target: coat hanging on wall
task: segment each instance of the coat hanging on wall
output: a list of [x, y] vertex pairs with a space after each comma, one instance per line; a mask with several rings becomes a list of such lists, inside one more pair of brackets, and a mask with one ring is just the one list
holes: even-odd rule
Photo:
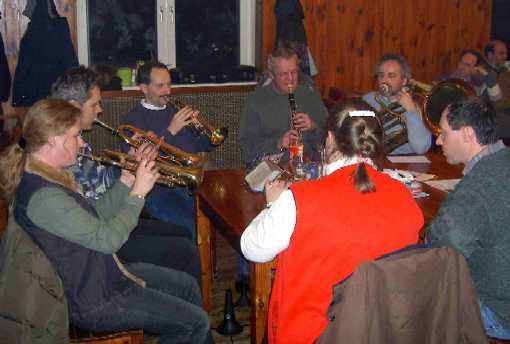
[[[3, 38], [0, 33], [0, 102], [4, 102], [8, 100], [10, 94], [11, 82], [11, 77], [5, 52]], [[0, 13], [0, 21], [2, 18], [1, 11]]]
[[53, 0], [29, 0], [24, 12], [31, 20], [20, 43], [19, 56], [14, 78], [13, 95], [13, 106], [30, 106], [38, 100], [45, 98], [48, 94], [51, 86], [58, 76], [67, 69], [78, 65], [78, 60], [72, 42], [67, 18], [59, 16]]
[[309, 75], [316, 75], [317, 71], [312, 56], [308, 47], [306, 33], [303, 22], [304, 16], [304, 12], [301, 4], [299, 0], [277, 0], [274, 8], [276, 19], [276, 38], [275, 42], [277, 46], [281, 42], [292, 42], [296, 49], [300, 60], [300, 67], [303, 72]]

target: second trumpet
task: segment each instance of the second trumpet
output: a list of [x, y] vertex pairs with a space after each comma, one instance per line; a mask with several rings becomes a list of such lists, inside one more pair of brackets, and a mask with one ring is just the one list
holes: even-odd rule
[[[198, 134], [202, 134], [209, 138], [210, 141], [213, 146], [218, 146], [222, 144], [225, 140], [228, 135], [228, 128], [224, 127], [220, 128], [216, 128], [212, 126], [207, 122], [203, 116], [195, 116], [192, 120], [188, 126], [194, 131]], [[165, 96], [166, 101], [173, 106], [179, 110], [183, 108], [187, 105], [180, 101], [169, 96]]]

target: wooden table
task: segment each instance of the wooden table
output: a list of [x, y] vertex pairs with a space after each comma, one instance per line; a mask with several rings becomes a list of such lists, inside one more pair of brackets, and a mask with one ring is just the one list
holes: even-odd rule
[[[201, 186], [197, 199], [197, 221], [200, 253], [202, 257], [204, 305], [206, 309], [210, 309], [210, 305], [212, 276], [211, 233], [213, 229], [220, 232], [234, 249], [240, 252], [240, 238], [243, 231], [250, 222], [265, 206], [264, 194], [251, 192], [244, 180], [245, 173], [241, 170], [217, 170], [205, 172], [204, 182]], [[264, 263], [250, 263], [251, 321], [251, 343], [261, 343], [265, 331], [269, 298], [274, 262]], [[460, 178], [462, 167], [447, 164], [444, 157], [439, 153], [427, 153], [427, 157], [432, 161], [428, 164], [394, 164], [387, 162], [386, 167], [435, 174], [440, 179]], [[435, 215], [446, 194], [443, 192], [424, 185], [423, 190], [431, 195], [429, 197], [416, 199], [423, 211], [426, 223], [430, 222]]]

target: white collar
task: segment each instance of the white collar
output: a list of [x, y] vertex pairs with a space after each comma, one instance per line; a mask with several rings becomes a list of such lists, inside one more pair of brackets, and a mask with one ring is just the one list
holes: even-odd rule
[[141, 104], [145, 109], [157, 111], [166, 109], [166, 105], [162, 106], [158, 106], [151, 104], [146, 101], [146, 99], [142, 99], [141, 102]]
[[341, 157], [335, 161], [326, 165], [325, 168], [325, 174], [328, 175], [344, 167], [358, 164], [363, 162], [368, 164], [374, 167], [374, 164], [371, 158], [364, 158], [357, 156], [353, 156], [355, 157]]

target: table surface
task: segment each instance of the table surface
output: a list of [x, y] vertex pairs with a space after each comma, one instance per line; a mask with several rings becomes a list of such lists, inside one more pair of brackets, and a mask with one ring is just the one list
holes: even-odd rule
[[[239, 240], [243, 231], [251, 221], [265, 206], [264, 194], [251, 191], [244, 180], [245, 172], [241, 170], [215, 170], [205, 172], [204, 181], [200, 188], [199, 193], [202, 208], [215, 224], [216, 229], [220, 230], [232, 246], [239, 251]], [[436, 175], [438, 179], [453, 179], [461, 177], [462, 165], [449, 165], [440, 152], [431, 152], [426, 155], [432, 163], [392, 163], [388, 161], [384, 164], [384, 168], [392, 168], [432, 174]], [[422, 189], [430, 196], [416, 199], [424, 214], [426, 224], [430, 222], [436, 214], [442, 200], [446, 197], [447, 193], [423, 184]]]

